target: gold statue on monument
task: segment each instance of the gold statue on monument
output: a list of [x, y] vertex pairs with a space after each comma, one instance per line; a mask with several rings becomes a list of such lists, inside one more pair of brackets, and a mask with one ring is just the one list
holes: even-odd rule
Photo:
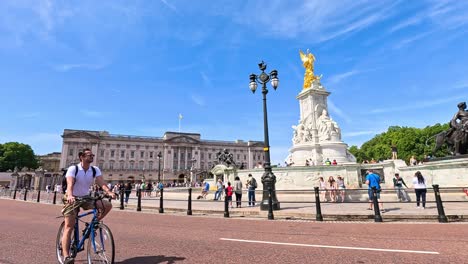
[[320, 80], [321, 76], [318, 76], [314, 75], [314, 67], [315, 57], [311, 52], [310, 54], [309, 49], [307, 49], [307, 54], [304, 54], [300, 49], [300, 56], [303, 63], [303, 65], [305, 69], [304, 79], [303, 90], [310, 88], [313, 82], [317, 80]]

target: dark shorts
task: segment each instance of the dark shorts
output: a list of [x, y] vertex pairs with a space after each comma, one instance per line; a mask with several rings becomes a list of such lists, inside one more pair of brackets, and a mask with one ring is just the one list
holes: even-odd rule
[[232, 196], [227, 196], [227, 200], [229, 201], [232, 201]]
[[[373, 191], [372, 189], [368, 189], [368, 194], [369, 200], [373, 200]], [[379, 198], [380, 200], [380, 190], [377, 190], [376, 195], [378, 200]]]

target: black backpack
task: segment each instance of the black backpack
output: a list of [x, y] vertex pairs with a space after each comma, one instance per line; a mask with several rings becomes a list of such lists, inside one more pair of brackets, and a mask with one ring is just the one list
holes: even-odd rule
[[[66, 174], [68, 170], [64, 170], [64, 172], [62, 176], [62, 194], [66, 194], [65, 193], [67, 189], [67, 183]], [[79, 166], [75, 165], [75, 182], [77, 178], [77, 176], [76, 178], [78, 171], [78, 167]], [[91, 166], [93, 173], [93, 178], [95, 178], [96, 174], [96, 168], [95, 170], [94, 166]]]

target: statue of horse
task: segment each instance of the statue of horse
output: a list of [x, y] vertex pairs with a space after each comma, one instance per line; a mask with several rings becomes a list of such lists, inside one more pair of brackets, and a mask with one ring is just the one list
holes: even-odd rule
[[435, 157], [435, 153], [446, 143], [448, 150], [452, 155], [456, 155], [467, 154], [468, 150], [467, 145], [468, 134], [462, 130], [456, 130], [452, 128], [447, 130], [446, 130], [436, 134], [430, 137], [425, 141], [427, 146], [430, 139], [435, 138], [435, 145], [432, 151], [432, 156]]

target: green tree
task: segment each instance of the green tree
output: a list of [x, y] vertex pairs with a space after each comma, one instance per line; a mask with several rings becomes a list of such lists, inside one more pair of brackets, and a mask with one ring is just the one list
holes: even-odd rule
[[9, 143], [0, 144], [0, 171], [13, 170], [16, 166], [20, 169], [24, 167], [35, 169], [38, 167], [38, 161], [32, 149], [29, 145], [21, 143], [15, 142], [7, 142]]
[[[449, 128], [449, 124], [436, 124], [433, 126], [428, 126], [422, 129], [409, 127], [390, 126], [386, 132], [377, 135], [373, 138], [366, 142], [359, 148], [355, 146], [351, 146], [349, 150], [356, 158], [358, 163], [364, 160], [369, 160], [373, 159], [378, 160], [383, 160], [391, 158], [391, 146], [396, 145], [398, 152], [398, 158], [407, 161], [414, 155], [418, 160], [422, 160], [428, 155], [432, 155], [432, 150], [434, 147], [434, 135], [435, 135]], [[436, 153], [436, 156], [445, 156], [449, 154], [446, 148], [443, 148]]]

